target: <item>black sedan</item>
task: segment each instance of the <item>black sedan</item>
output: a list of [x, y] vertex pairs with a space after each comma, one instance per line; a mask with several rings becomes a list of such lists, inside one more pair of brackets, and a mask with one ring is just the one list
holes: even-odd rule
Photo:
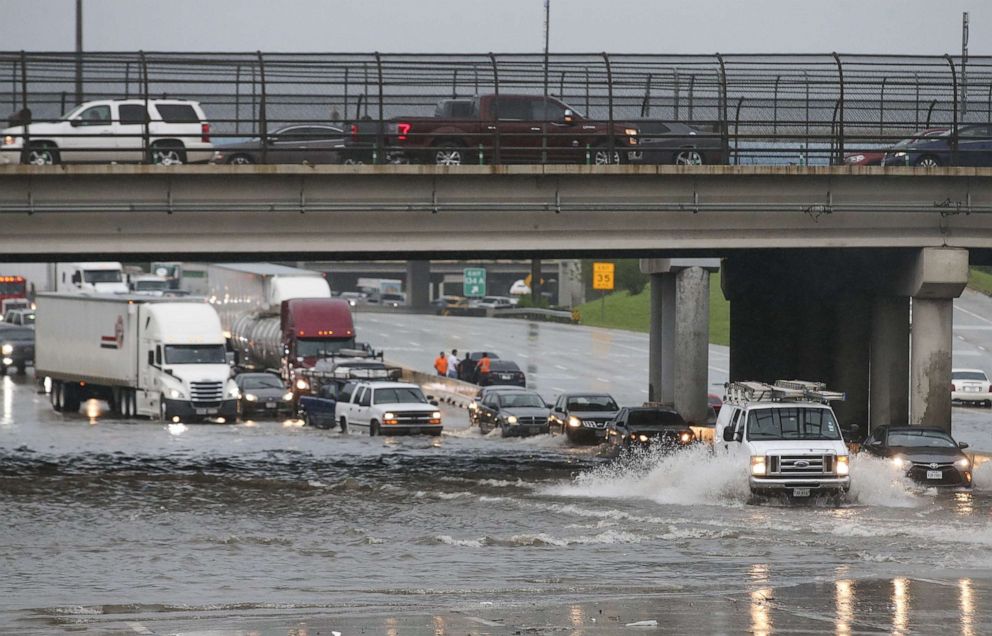
[[458, 362], [457, 371], [458, 379], [469, 382], [477, 383], [477, 366], [479, 361], [487, 354], [491, 361], [499, 359], [498, 355], [492, 352], [475, 351], [466, 353], [464, 359]]
[[343, 162], [341, 152], [345, 145], [345, 134], [339, 127], [317, 124], [305, 124], [286, 127], [275, 131], [267, 136], [267, 144], [263, 144], [260, 137], [218, 147], [212, 163], [242, 165], [263, 163], [274, 164], [335, 164]]
[[468, 406], [470, 425], [479, 425], [479, 411], [482, 402], [486, 396], [492, 393], [503, 391], [519, 391], [520, 387], [512, 385], [490, 385], [479, 389], [473, 399]]
[[718, 164], [726, 163], [722, 150], [720, 134], [708, 133], [680, 122], [667, 122], [645, 121], [636, 123], [640, 134], [638, 145], [638, 151], [631, 163], [689, 165]]
[[505, 391], [491, 392], [484, 397], [479, 407], [478, 419], [481, 431], [486, 434], [498, 428], [502, 437], [548, 434], [548, 418], [550, 410], [540, 395], [533, 391], [522, 389], [514, 391]]
[[275, 416], [281, 414], [291, 414], [293, 407], [293, 393], [286, 388], [281, 380], [277, 375], [270, 373], [241, 373], [234, 378], [240, 392], [239, 407], [242, 417], [248, 417], [252, 415], [266, 414]]
[[9, 366], [16, 367], [18, 374], [24, 374], [27, 364], [34, 365], [35, 343], [35, 333], [33, 327], [10, 326], [0, 325], [0, 375], [5, 375]]
[[495, 359], [491, 361], [490, 374], [478, 374], [478, 385], [485, 386], [500, 384], [505, 385], [511, 385], [522, 387], [526, 386], [526, 375], [514, 361]]
[[570, 442], [590, 442], [599, 443], [606, 439], [608, 423], [616, 417], [620, 409], [613, 397], [607, 394], [577, 393], [567, 393], [559, 396], [553, 406], [550, 417], [550, 427], [552, 432], [559, 432], [566, 435]]
[[901, 426], [883, 426], [875, 428], [862, 445], [862, 450], [876, 456], [889, 458], [913, 480], [931, 486], [949, 486], [970, 488], [972, 484], [972, 461], [961, 451], [969, 446], [965, 443], [958, 443], [948, 434], [941, 429]]
[[952, 165], [963, 166], [992, 166], [992, 126], [981, 124], [966, 124], [958, 127], [956, 151], [952, 151], [954, 138], [952, 130], [946, 130], [933, 134], [922, 133], [898, 144], [888, 151], [882, 159], [882, 166], [909, 166], [932, 167]]
[[682, 448], [694, 443], [696, 439], [694, 433], [678, 412], [666, 407], [647, 406], [643, 407], [622, 407], [616, 417], [608, 426], [608, 441], [615, 448], [621, 450], [650, 446], [660, 446], [672, 449]]

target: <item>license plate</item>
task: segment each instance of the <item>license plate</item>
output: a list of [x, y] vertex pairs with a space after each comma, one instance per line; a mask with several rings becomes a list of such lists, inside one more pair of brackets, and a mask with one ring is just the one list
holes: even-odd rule
[[792, 492], [794, 497], [810, 497], [810, 488], [794, 488]]
[[197, 415], [209, 415], [216, 414], [219, 410], [215, 408], [196, 408], [195, 411]]
[[978, 387], [964, 387], [965, 392], [979, 392], [980, 388]]
[[512, 379], [512, 375], [508, 374], [500, 374], [500, 379], [507, 380], [508, 380]]
[[265, 407], [271, 409], [276, 408], [276, 403], [274, 402], [267, 402]]
[[926, 474], [926, 479], [935, 479], [937, 480], [942, 479], [942, 471], [936, 470], [928, 470]]
[[409, 431], [412, 434], [419, 434], [421, 431], [421, 429], [416, 427], [412, 427], [414, 428], [410, 428]]

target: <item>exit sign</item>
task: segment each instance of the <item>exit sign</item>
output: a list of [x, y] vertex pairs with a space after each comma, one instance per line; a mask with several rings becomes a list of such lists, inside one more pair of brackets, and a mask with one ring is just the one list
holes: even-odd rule
[[486, 295], [486, 270], [483, 268], [465, 268], [463, 272], [463, 295], [467, 297], [481, 297]]

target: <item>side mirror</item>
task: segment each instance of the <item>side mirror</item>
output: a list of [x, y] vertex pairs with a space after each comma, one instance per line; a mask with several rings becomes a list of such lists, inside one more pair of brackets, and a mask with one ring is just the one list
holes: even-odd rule
[[731, 442], [735, 441], [734, 431], [733, 428], [728, 426], [728, 427], [724, 428], [723, 435], [723, 440], [726, 442]]
[[430, 404], [434, 406], [439, 406], [439, 402], [435, 399], [430, 401]]
[[958, 444], [959, 448], [964, 449], [969, 448], [969, 444], [964, 442], [961, 442]]
[[70, 121], [70, 125], [73, 127], [79, 127], [83, 125], [83, 120], [79, 118], [75, 118], [71, 120]]
[[570, 109], [565, 109], [563, 117], [563, 123], [570, 125], [574, 124], [575, 118], [574, 112]]

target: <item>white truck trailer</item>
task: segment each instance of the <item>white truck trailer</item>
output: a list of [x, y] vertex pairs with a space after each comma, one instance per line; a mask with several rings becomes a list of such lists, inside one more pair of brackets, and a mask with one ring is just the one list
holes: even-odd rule
[[230, 338], [234, 322], [243, 315], [277, 316], [280, 312], [282, 301], [297, 298], [331, 298], [330, 287], [322, 274], [315, 271], [265, 263], [231, 263], [203, 264], [183, 263], [181, 288], [191, 294], [204, 296], [217, 309], [225, 335]]
[[77, 411], [84, 400], [94, 398], [106, 400], [113, 410], [124, 417], [145, 416], [171, 421], [223, 418], [227, 421], [236, 420], [238, 390], [230, 375], [225, 352], [225, 340], [216, 310], [200, 298], [180, 298], [109, 294], [99, 295], [39, 294], [37, 298], [36, 347], [36, 377], [51, 379], [51, 403], [56, 411]]

